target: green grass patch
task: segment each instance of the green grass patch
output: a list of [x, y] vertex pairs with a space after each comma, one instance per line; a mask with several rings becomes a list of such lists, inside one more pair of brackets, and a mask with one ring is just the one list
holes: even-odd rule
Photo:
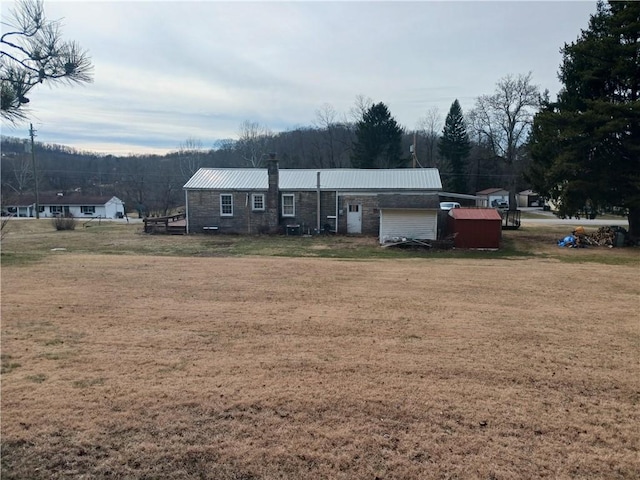
[[[496, 251], [414, 248], [384, 248], [379, 245], [376, 238], [333, 235], [308, 237], [304, 236], [262, 235], [150, 235], [143, 233], [142, 224], [125, 224], [106, 222], [86, 228], [79, 228], [74, 231], [57, 231], [47, 222], [25, 220], [13, 222], [10, 230], [3, 240], [2, 266], [27, 265], [41, 261], [54, 255], [59, 257], [74, 254], [165, 256], [183, 257], [254, 256], [306, 257], [357, 260], [428, 258], [447, 259], [509, 259], [538, 256], [565, 260], [566, 256], [547, 247], [553, 246], [571, 229], [567, 225], [542, 225], [503, 232], [501, 248]], [[628, 264], [636, 261], [638, 248], [628, 248], [628, 255], [615, 255], [615, 259], [605, 251], [580, 261], [599, 262], [605, 264]]]
[[87, 388], [95, 386], [99, 386], [104, 385], [104, 378], [99, 377], [99, 378], [86, 379], [78, 380], [72, 382], [72, 385], [77, 388]]
[[0, 357], [0, 373], [4, 374], [9, 373], [18, 368], [22, 365], [16, 362], [12, 362], [12, 356], [7, 354], [2, 354]]
[[607, 249], [602, 248], [602, 250], [574, 256], [566, 255], [559, 256], [556, 258], [562, 262], [571, 264], [588, 263], [594, 263], [617, 266], [631, 266], [640, 267], [640, 252], [638, 252], [636, 248], [637, 257], [628, 256], [612, 255], [607, 253]]
[[43, 383], [47, 378], [48, 377], [44, 374], [37, 374], [33, 375], [30, 375], [26, 377], [26, 379], [32, 382], [37, 383]]
[[40, 355], [38, 356], [42, 358], [49, 360], [64, 360], [70, 358], [74, 355], [74, 353], [70, 351], [66, 351], [62, 352], [47, 352]]
[[44, 258], [44, 255], [40, 253], [17, 253], [7, 252], [3, 251], [0, 255], [0, 263], [4, 266], [29, 266], [40, 261]]
[[189, 362], [186, 360], [182, 360], [179, 362], [173, 363], [169, 365], [167, 365], [162, 368], [158, 370], [158, 373], [168, 373], [176, 371], [185, 371]]

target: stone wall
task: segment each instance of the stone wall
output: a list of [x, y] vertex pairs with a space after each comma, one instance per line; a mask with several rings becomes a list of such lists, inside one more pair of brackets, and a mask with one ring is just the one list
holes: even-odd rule
[[[202, 233], [205, 226], [218, 226], [218, 233], [239, 234], [248, 234], [269, 233], [274, 230], [274, 223], [272, 219], [275, 215], [270, 215], [268, 209], [264, 211], [252, 211], [252, 201], [251, 194], [256, 193], [261, 193], [265, 195], [265, 203], [268, 192], [250, 192], [206, 191], [187, 191], [189, 223], [189, 233]], [[233, 216], [227, 217], [220, 214], [220, 193], [231, 194], [233, 197]]]
[[378, 199], [378, 195], [363, 195], [352, 194], [348, 195], [339, 195], [339, 209], [340, 213], [339, 220], [339, 233], [347, 234], [347, 209], [348, 204], [360, 204], [362, 209], [362, 235], [373, 235], [377, 236], [379, 233], [380, 221], [380, 217]]
[[[280, 226], [285, 230], [287, 225], [299, 225], [301, 233], [314, 233], [317, 227], [317, 192], [313, 191], [293, 192], [281, 191], [281, 194], [294, 194], [295, 202], [295, 216], [291, 217], [280, 217]], [[326, 224], [329, 224], [329, 229], [333, 230], [335, 226], [335, 220], [326, 217], [335, 216], [335, 192], [321, 192], [320, 199], [320, 229], [324, 230]]]
[[[277, 209], [269, 208], [267, 201], [269, 192], [247, 192], [207, 191], [188, 191], [189, 233], [202, 233], [205, 226], [218, 226], [218, 233], [239, 234], [286, 233], [288, 224], [299, 226], [300, 233], [314, 233], [317, 227], [317, 191], [291, 192], [281, 191]], [[338, 233], [347, 234], [347, 205], [351, 203], [362, 205], [362, 235], [378, 235], [380, 223], [378, 195], [338, 195]], [[336, 192], [324, 190], [321, 194], [320, 228], [334, 231], [336, 219], [330, 218], [336, 215]], [[295, 197], [295, 217], [281, 217], [281, 195], [293, 193]], [[220, 216], [220, 193], [229, 193], [233, 195], [233, 217]], [[265, 193], [265, 211], [252, 211], [251, 193]]]

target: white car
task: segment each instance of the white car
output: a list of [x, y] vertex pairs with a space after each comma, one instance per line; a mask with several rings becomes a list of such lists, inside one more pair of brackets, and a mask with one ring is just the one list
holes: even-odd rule
[[456, 208], [461, 208], [461, 205], [457, 202], [440, 202], [440, 209], [443, 210], [448, 210], [446, 211]]

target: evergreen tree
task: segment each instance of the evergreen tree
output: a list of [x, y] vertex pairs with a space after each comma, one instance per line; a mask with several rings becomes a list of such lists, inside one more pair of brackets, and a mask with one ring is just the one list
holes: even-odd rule
[[21, 0], [10, 14], [8, 20], [2, 23], [4, 31], [0, 38], [0, 118], [15, 123], [26, 118], [25, 105], [30, 102], [26, 96], [36, 86], [46, 82], [50, 85], [64, 83], [79, 84], [92, 82], [92, 72], [93, 68], [89, 55], [74, 41], [63, 41], [60, 31], [60, 22], [47, 20], [45, 16], [43, 0]]
[[564, 46], [560, 77], [564, 86], [555, 103], [547, 101], [545, 107], [535, 118], [530, 145], [533, 163], [528, 175], [533, 186], [541, 194], [559, 202], [561, 215], [572, 215], [584, 207], [598, 208], [614, 206], [627, 208], [631, 236], [640, 238], [640, 66], [640, 2], [622, 2], [598, 3], [597, 11], [590, 19], [589, 26], [574, 43]]
[[461, 107], [457, 99], [452, 104], [446, 118], [442, 136], [438, 144], [440, 155], [449, 163], [449, 172], [444, 173], [446, 189], [461, 193], [466, 193], [468, 188], [465, 174], [467, 161], [470, 151], [470, 143]]
[[356, 168], [394, 168], [406, 165], [407, 159], [402, 157], [402, 149], [401, 145], [403, 130], [392, 116], [384, 102], [373, 105], [363, 113], [362, 119], [356, 123], [356, 139], [351, 160], [352, 165]]

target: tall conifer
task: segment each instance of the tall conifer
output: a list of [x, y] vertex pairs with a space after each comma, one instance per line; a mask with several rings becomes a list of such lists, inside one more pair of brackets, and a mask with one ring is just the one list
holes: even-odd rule
[[457, 99], [452, 104], [446, 118], [442, 136], [439, 142], [439, 151], [441, 156], [447, 161], [449, 168], [449, 172], [442, 172], [444, 178], [445, 188], [459, 193], [467, 193], [466, 164], [470, 151], [470, 143], [461, 107]]
[[373, 104], [364, 114], [362, 118], [356, 125], [356, 141], [354, 145], [354, 151], [351, 161], [354, 168], [393, 168], [403, 166], [408, 159], [403, 158], [401, 145], [403, 130], [392, 116], [384, 103]]

